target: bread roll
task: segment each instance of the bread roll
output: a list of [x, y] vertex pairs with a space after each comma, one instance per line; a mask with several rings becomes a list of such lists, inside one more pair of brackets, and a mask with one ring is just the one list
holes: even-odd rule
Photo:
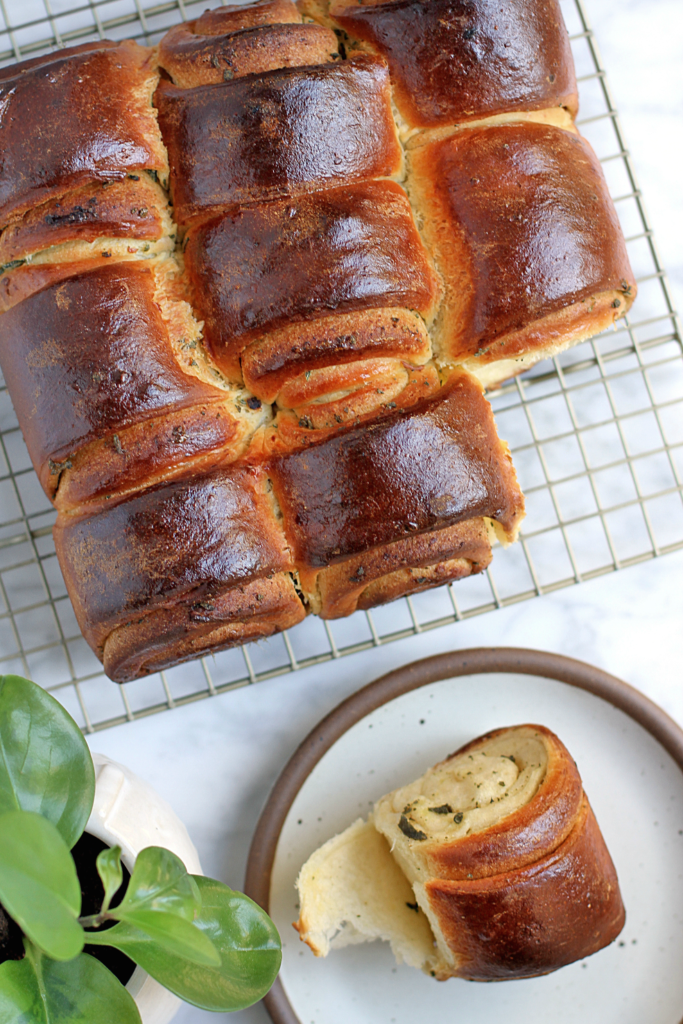
[[294, 625], [306, 615], [292, 580], [293, 562], [270, 493], [268, 480], [262, 467], [235, 466], [149, 489], [120, 503], [104, 502], [78, 513], [61, 513], [54, 528], [55, 545], [82, 633], [100, 656], [110, 677], [121, 683], [197, 655]]
[[[416, 781], [379, 799], [366, 826], [358, 822], [317, 851], [302, 869], [298, 883], [302, 909], [296, 928], [317, 955], [326, 955], [331, 947], [346, 944], [346, 927], [364, 936], [352, 942], [378, 937], [389, 939], [398, 956], [442, 981], [452, 976], [484, 981], [534, 977], [588, 956], [612, 942], [624, 927], [625, 915], [615, 869], [583, 790], [576, 765], [560, 740], [543, 726], [529, 725], [497, 730], [468, 744]], [[374, 842], [374, 858], [361, 864], [370, 828], [381, 834], [387, 843]], [[407, 918], [400, 904], [406, 905], [406, 881], [415, 897], [415, 919]], [[374, 888], [370, 881], [387, 871], [393, 885]], [[350, 917], [360, 900], [361, 895], [363, 926]], [[432, 943], [425, 943], [425, 923], [430, 927]], [[397, 865], [401, 870], [401, 882], [394, 883]]]
[[189, 230], [184, 259], [197, 310], [204, 323], [204, 342], [213, 360], [230, 379], [240, 380], [240, 354], [248, 343], [288, 324], [319, 319], [329, 314], [399, 306], [418, 311], [425, 318], [431, 317], [440, 291], [437, 277], [417, 231], [405, 192], [392, 181], [374, 181], [312, 193], [294, 200], [280, 200], [243, 207]]
[[[150, 101], [157, 79], [152, 52], [129, 41], [118, 44], [106, 40], [63, 50], [0, 69], [0, 108], [2, 112], [2, 163], [0, 167], [0, 223], [3, 227], [11, 216], [17, 216], [51, 198], [59, 197], [89, 181], [121, 180], [131, 171], [145, 168], [166, 175], [167, 159]], [[50, 145], [46, 146], [45, 130], [49, 128]]]
[[323, 370], [347, 366], [359, 360], [365, 361], [392, 357], [420, 365], [428, 361], [432, 354], [429, 334], [421, 315], [400, 306], [329, 315], [312, 321], [290, 324], [269, 332], [249, 345], [242, 353], [241, 365], [245, 383], [264, 403], [280, 401], [287, 406], [296, 407], [292, 393], [293, 387], [306, 385]]
[[489, 386], [608, 327], [630, 308], [635, 294], [635, 281], [602, 170], [591, 148], [579, 135], [548, 124], [527, 121], [468, 128], [411, 150], [408, 186], [414, 206], [421, 214], [424, 238], [443, 279], [446, 292], [434, 333], [434, 347], [444, 361], [464, 364]]
[[300, 402], [294, 409], [278, 407], [273, 421], [255, 434], [250, 451], [279, 454], [302, 450], [329, 440], [346, 428], [359, 428], [402, 410], [410, 410], [421, 401], [437, 394], [440, 387], [440, 377], [433, 363], [416, 367], [406, 361], [374, 359], [357, 362], [306, 373], [285, 387], [278, 398], [279, 406]]
[[288, 68], [224, 83], [185, 90], [162, 81], [154, 97], [172, 169], [171, 186], [176, 218], [183, 225], [239, 203], [262, 202], [284, 196], [296, 196], [334, 186], [399, 174], [402, 168], [402, 155], [392, 114], [389, 72], [382, 59], [361, 55], [353, 60], [304, 68]]
[[[121, 181], [91, 183], [29, 211], [20, 219], [13, 221], [0, 235], [0, 271], [14, 268], [31, 257], [31, 261], [64, 260], [65, 248], [71, 242], [71, 253], [75, 243], [92, 243], [99, 239], [128, 239], [125, 250], [129, 255], [146, 255], [152, 251], [151, 244], [175, 233], [175, 227], [169, 215], [166, 197], [159, 185], [144, 172], [140, 174], [129, 174]], [[106, 243], [99, 245], [99, 251], [107, 251]], [[60, 245], [60, 254], [53, 250]]]
[[158, 302], [159, 281], [154, 263], [110, 261], [79, 273], [69, 266], [70, 275], [32, 294], [4, 314], [0, 336], [0, 360], [19, 415], [31, 459], [44, 489], [59, 507], [67, 507], [171, 475], [208, 456], [210, 465], [228, 450], [238, 453], [241, 440], [262, 416], [245, 409], [245, 415], [237, 415], [236, 394], [215, 386], [178, 364], [169, 323], [164, 320]]
[[407, 129], [430, 128], [515, 110], [528, 110], [564, 106], [575, 114], [577, 107], [576, 82], [568, 36], [557, 0], [513, 0], [502, 6], [494, 0], [368, 0], [350, 3], [346, 0], [318, 0], [311, 10], [328, 10], [329, 23], [344, 29], [350, 40], [382, 55], [389, 62], [398, 109]]
[[[323, 64], [339, 58], [337, 39], [331, 30], [317, 25], [300, 23], [300, 16], [277, 23], [262, 25], [246, 25], [247, 17], [240, 19], [238, 12], [219, 8], [205, 13], [200, 18], [174, 27], [162, 38], [159, 49], [159, 62], [175, 84], [183, 89], [222, 82], [281, 68]], [[236, 30], [235, 24], [243, 26]]]
[[269, 470], [276, 498], [283, 513], [283, 525], [299, 566], [317, 570], [414, 534], [427, 533], [484, 516], [491, 519], [502, 542], [514, 541], [523, 513], [523, 502], [507, 447], [497, 439], [490, 409], [476, 380], [463, 372], [455, 372], [438, 393], [407, 410], [396, 410], [373, 423], [345, 431], [307, 449], [272, 458]]
[[113, 681], [124, 683], [199, 657], [252, 641], [258, 641], [297, 625], [307, 615], [290, 574], [276, 573], [245, 583], [233, 582], [204, 599], [184, 598], [165, 608], [152, 611], [143, 618], [134, 618], [114, 629], [105, 642], [102, 655], [105, 671]]

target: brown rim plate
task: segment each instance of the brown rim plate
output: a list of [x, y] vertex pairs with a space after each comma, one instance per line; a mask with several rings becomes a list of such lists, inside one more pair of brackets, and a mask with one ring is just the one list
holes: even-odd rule
[[[586, 663], [548, 652], [511, 648], [479, 648], [442, 654], [413, 663], [391, 672], [366, 686], [341, 703], [310, 732], [283, 770], [261, 815], [251, 846], [245, 883], [245, 892], [267, 911], [271, 909], [271, 878], [281, 834], [291, 808], [311, 774], [332, 747], [358, 723], [378, 709], [411, 692], [441, 681], [473, 676], [509, 674], [513, 676], [537, 677], [585, 691], [624, 713], [650, 735], [683, 772], [683, 730], [661, 709], [641, 693], [615, 677]], [[279, 978], [264, 1001], [274, 1024], [302, 1024], [289, 999], [282, 982]], [[500, 726], [514, 723], [500, 720]]]

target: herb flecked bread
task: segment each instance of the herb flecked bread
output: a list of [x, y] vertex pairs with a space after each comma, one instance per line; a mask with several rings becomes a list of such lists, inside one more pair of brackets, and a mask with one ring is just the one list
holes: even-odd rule
[[484, 981], [524, 978], [545, 974], [596, 952], [613, 941], [624, 927], [625, 914], [614, 866], [584, 791], [576, 765], [560, 740], [544, 726], [527, 725], [497, 730], [471, 742], [416, 780], [378, 800], [368, 820], [359, 820], [312, 854], [299, 875], [300, 918], [295, 927], [317, 956], [326, 956], [332, 948], [379, 939], [389, 941], [398, 961], [420, 968], [440, 980], [455, 977]]
[[499, 19], [492, 1], [396, 0], [359, 6], [310, 0], [261, 0], [255, 4], [220, 7], [169, 31], [156, 49], [106, 41], [89, 43], [0, 69], [0, 361], [38, 478], [59, 512], [55, 533], [58, 555], [81, 629], [112, 678], [122, 682], [196, 656], [293, 626], [311, 611], [331, 619], [486, 569], [493, 541], [513, 542], [523, 515], [523, 500], [506, 445], [499, 439], [483, 389], [608, 326], [630, 307], [636, 286], [599, 164], [574, 127], [576, 87], [567, 37], [556, 0], [514, 0]]

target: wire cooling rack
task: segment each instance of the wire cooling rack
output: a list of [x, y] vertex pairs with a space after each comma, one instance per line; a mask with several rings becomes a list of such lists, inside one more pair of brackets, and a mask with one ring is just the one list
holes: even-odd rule
[[[331, 624], [312, 617], [287, 633], [119, 687], [109, 682], [79, 632], [57, 562], [50, 532], [55, 516], [34, 474], [5, 386], [0, 391], [0, 672], [27, 674], [56, 694], [88, 733], [208, 696], [382, 644], [544, 594], [683, 548], [683, 353], [676, 318], [594, 38], [580, 0], [562, 0], [581, 89], [580, 129], [598, 152], [619, 213], [640, 292], [631, 316], [613, 330], [537, 368], [491, 396], [501, 436], [509, 441], [529, 511], [520, 543], [505, 551], [497, 549], [492, 568], [485, 574]], [[155, 43], [169, 26], [204, 10], [207, 1], [148, 3], [143, 0], [88, 0], [73, 6], [73, 0], [0, 0], [0, 65], [101, 37]]]

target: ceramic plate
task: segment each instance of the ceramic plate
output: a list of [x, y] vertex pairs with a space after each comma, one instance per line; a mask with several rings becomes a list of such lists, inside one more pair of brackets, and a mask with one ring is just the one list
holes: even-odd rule
[[[390, 674], [346, 700], [309, 735], [283, 772], [260, 821], [250, 856], [246, 891], [269, 910], [283, 938], [283, 966], [279, 981], [266, 1002], [275, 1024], [419, 1024], [427, 1019], [456, 1024], [528, 1024], [529, 1018], [560, 1024], [679, 1024], [683, 1010], [683, 732], [662, 711], [624, 683], [579, 662], [541, 652], [486, 649], [438, 656]], [[628, 921], [618, 941], [596, 955], [542, 978], [485, 985], [453, 979], [441, 984], [407, 966], [397, 966], [387, 944], [378, 942], [336, 950], [326, 959], [316, 959], [291, 928], [299, 913], [294, 883], [300, 867], [317, 847], [367, 811], [385, 793], [410, 781], [467, 741], [494, 728], [528, 722], [544, 724], [557, 733], [573, 755], [618, 871]]]

